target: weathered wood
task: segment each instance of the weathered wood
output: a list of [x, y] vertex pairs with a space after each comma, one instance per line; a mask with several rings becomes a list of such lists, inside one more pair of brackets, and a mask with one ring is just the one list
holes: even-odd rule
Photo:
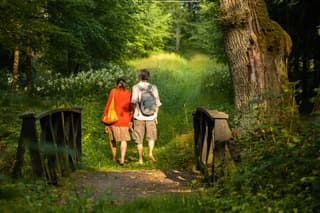
[[[17, 160], [14, 168], [14, 175], [17, 176], [21, 175], [21, 169], [23, 165], [23, 157], [25, 150], [25, 145], [28, 145], [33, 170], [34, 174], [38, 177], [45, 175], [49, 183], [53, 184], [57, 184], [59, 177], [67, 175], [76, 168], [81, 159], [81, 107], [78, 106], [70, 109], [65, 108], [46, 111], [38, 114], [30, 113], [21, 116], [23, 121], [17, 153]], [[36, 128], [38, 122], [40, 126], [40, 136], [38, 137]]]
[[[239, 149], [233, 142], [232, 134], [227, 121], [229, 117], [226, 113], [215, 110], [204, 108], [199, 106], [193, 114], [194, 138], [194, 149], [196, 158], [197, 168], [203, 175], [207, 181], [211, 182], [215, 182], [218, 178], [224, 176], [224, 168], [227, 162], [226, 158], [230, 156], [235, 161], [240, 161]], [[225, 152], [235, 152], [233, 153], [227, 153]]]
[[18, 145], [16, 157], [16, 161], [13, 170], [13, 177], [16, 177], [21, 176], [21, 170], [24, 163], [24, 159], [25, 147], [26, 145], [28, 149], [30, 154], [31, 160], [32, 169], [35, 176], [40, 177], [42, 174], [41, 164], [41, 160], [38, 147], [38, 143], [36, 127], [35, 122], [36, 122], [35, 115], [34, 113], [26, 113], [22, 115], [21, 114], [20, 118], [23, 119], [21, 130], [20, 137]]

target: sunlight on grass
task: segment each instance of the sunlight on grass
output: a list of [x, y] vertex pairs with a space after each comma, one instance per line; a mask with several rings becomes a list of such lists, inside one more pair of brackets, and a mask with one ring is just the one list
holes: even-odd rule
[[188, 61], [177, 54], [173, 53], [161, 53], [163, 54], [158, 54], [148, 57], [149, 58], [140, 59], [136, 61], [131, 61], [131, 63], [137, 70], [141, 69], [146, 68], [154, 70], [169, 70], [173, 71], [178, 70], [183, 66], [187, 66], [188, 62]]
[[128, 212], [134, 210], [138, 210], [138, 212], [144, 213], [155, 212], [153, 213], [160, 212], [182, 212], [186, 213], [201, 212], [207, 212], [200, 210], [205, 210], [199, 201], [199, 196], [192, 194], [176, 194], [172, 195], [167, 195], [155, 197], [151, 199], [144, 199], [138, 200], [128, 205], [124, 205], [120, 207], [114, 207], [111, 212], [115, 213], [118, 212]]
[[[315, 131], [319, 129], [320, 119], [314, 121], [300, 133], [306, 136], [301, 138], [294, 132], [289, 132], [285, 126], [272, 126], [272, 132], [268, 126], [261, 126], [264, 134], [255, 133], [240, 140], [244, 157], [236, 175], [228, 176], [212, 188], [198, 187], [200, 181], [196, 180], [190, 184], [190, 188], [196, 188], [198, 193], [153, 197], [149, 199], [141, 199], [132, 203], [118, 206], [110, 198], [110, 194], [107, 190], [98, 200], [95, 193], [90, 187], [83, 189], [80, 194], [72, 185], [76, 182], [68, 177], [61, 177], [61, 187], [49, 186], [44, 178], [35, 180], [32, 174], [29, 154], [26, 150], [22, 172], [23, 178], [14, 180], [10, 178], [10, 171], [15, 162], [21, 124], [20, 115], [27, 111], [39, 112], [61, 107], [82, 106], [82, 161], [78, 169], [89, 173], [93, 170], [148, 170], [152, 169], [169, 170], [191, 170], [195, 165], [192, 113], [199, 106], [204, 106], [229, 113], [233, 109], [231, 80], [227, 65], [220, 63], [202, 54], [195, 54], [188, 60], [176, 54], [162, 54], [130, 62], [131, 68], [123, 72], [116, 72], [118, 67], [90, 73], [91, 78], [83, 74], [76, 78], [66, 77], [67, 81], [58, 78], [54, 87], [46, 80], [41, 84], [44, 93], [36, 94], [3, 94], [0, 98], [1, 108], [0, 119], [4, 122], [0, 123], [0, 131], [11, 133], [0, 140], [1, 155], [0, 160], [0, 181], [2, 185], [0, 192], [0, 212], [150, 212], [257, 212], [282, 212], [287, 210], [293, 212], [315, 212], [319, 207], [319, 183], [317, 163], [319, 159], [317, 155], [319, 138]], [[127, 158], [128, 167], [123, 167], [112, 161], [108, 139], [100, 119], [108, 93], [118, 75], [128, 73], [130, 88], [135, 82], [136, 70], [148, 67], [151, 71], [151, 82], [158, 86], [162, 103], [159, 115], [158, 136], [154, 152], [158, 162], [153, 164], [145, 158], [145, 164], [141, 166], [136, 164], [137, 152], [135, 143], [131, 140], [128, 145]], [[286, 141], [293, 136], [296, 141], [292, 144], [274, 145], [274, 139]], [[71, 82], [69, 89], [62, 92], [55, 92], [64, 86], [65, 82]], [[97, 79], [110, 84], [103, 83], [96, 89]], [[147, 143], [145, 143], [144, 156], [148, 155]], [[117, 73], [110, 77], [109, 73]]]
[[[159, 115], [158, 133], [159, 135], [154, 152], [158, 160], [158, 165], [151, 165], [147, 162], [145, 166], [151, 168], [164, 168], [168, 169], [178, 166], [183, 166], [184, 163], [189, 164], [193, 160], [192, 121], [192, 114], [196, 107], [205, 105], [210, 107], [210, 103], [215, 103], [215, 108], [219, 105], [228, 105], [232, 103], [226, 101], [226, 94], [217, 94], [221, 91], [210, 90], [211, 84], [208, 80], [221, 79], [220, 76], [226, 75], [227, 69], [222, 65], [202, 54], [196, 54], [188, 60], [177, 54], [171, 53], [162, 53], [146, 58], [130, 62], [130, 65], [136, 70], [144, 68], [150, 69], [151, 75], [150, 81], [158, 87], [162, 104]], [[113, 162], [110, 162], [110, 153], [106, 136], [99, 130], [98, 134], [92, 134], [88, 142], [90, 153], [88, 157], [95, 167], [102, 168], [114, 167]], [[129, 142], [127, 157], [129, 164], [129, 168], [133, 169], [137, 168], [134, 163], [136, 160], [136, 148], [133, 142]], [[221, 89], [227, 89], [229, 86], [224, 86], [220, 83]], [[147, 145], [145, 142], [145, 156], [147, 156]], [[220, 96], [224, 100], [219, 101]], [[217, 98], [212, 99], [215, 94]], [[94, 146], [91, 141], [95, 141]]]
[[193, 144], [194, 142], [193, 137], [193, 133], [190, 131], [185, 132], [187, 133], [178, 134], [165, 144], [162, 146], [157, 148], [157, 152], [156, 150], [157, 155], [159, 155], [161, 159], [160, 163], [162, 168], [181, 169], [192, 170], [194, 166], [194, 148]]
[[[189, 163], [193, 159], [192, 140], [192, 114], [196, 107], [201, 106], [207, 106], [217, 108], [222, 108], [231, 104], [230, 97], [230, 92], [225, 93], [229, 87], [220, 82], [220, 83], [215, 82], [216, 79], [221, 80], [223, 76], [227, 77], [225, 65], [220, 64], [206, 56], [201, 54], [196, 54], [188, 60], [174, 53], [162, 53], [146, 58], [129, 62], [137, 70], [144, 68], [149, 68], [151, 73], [151, 77], [150, 81], [158, 87], [162, 104], [159, 115], [158, 134], [158, 138], [154, 152], [158, 160], [158, 165], [152, 165], [146, 159], [146, 164], [142, 167], [136, 166], [137, 157], [135, 143], [132, 141], [128, 144], [127, 157], [128, 164], [130, 169], [152, 168], [165, 168], [169, 169], [177, 165], [181, 165], [185, 162]], [[124, 169], [118, 165], [111, 161], [111, 155], [108, 142], [107, 135], [103, 133], [103, 126], [100, 122], [100, 118], [106, 97], [107, 96], [88, 102], [84, 100], [83, 104], [83, 146], [85, 163], [90, 167], [101, 169], [115, 168], [120, 169]], [[145, 143], [144, 156], [147, 156], [147, 143]], [[182, 148], [177, 144], [183, 144]], [[178, 156], [173, 159], [171, 156]]]
[[211, 60], [208, 56], [201, 54], [194, 54], [189, 60], [189, 62], [193, 70], [205, 72], [208, 70], [209, 70], [214, 66], [216, 66], [216, 62], [212, 59]]
[[[45, 102], [38, 104], [15, 101], [9, 103], [3, 97], [3, 102], [9, 107], [3, 108], [2, 119], [15, 122], [11, 125], [2, 125], [14, 133], [10, 142], [10, 156], [6, 154], [1, 166], [10, 165], [7, 161], [14, 161], [21, 121], [16, 115], [23, 113], [25, 109], [35, 109], [36, 113], [54, 108], [65, 107], [82, 106], [82, 161], [79, 169], [88, 170], [124, 170], [163, 169], [167, 170], [174, 169], [192, 170], [194, 162], [192, 114], [196, 107], [203, 106], [218, 108], [232, 104], [230, 93], [229, 76], [226, 66], [215, 61], [204, 55], [196, 54], [188, 60], [174, 53], [162, 53], [143, 59], [130, 62], [132, 68], [119, 72], [111, 76], [110, 73], [121, 68], [113, 66], [109, 69], [90, 72], [91, 77], [82, 74], [73, 78], [57, 79], [55, 86], [48, 81], [48, 86], [45, 81], [41, 83], [44, 92], [42, 96], [48, 93], [48, 98], [39, 97]], [[158, 133], [159, 133], [154, 152], [155, 156], [158, 160], [157, 164], [152, 164], [146, 157], [148, 153], [147, 142], [144, 146], [145, 165], [136, 165], [137, 157], [136, 145], [133, 141], [129, 141], [126, 159], [129, 166], [123, 167], [111, 160], [111, 154], [107, 136], [104, 132], [104, 127], [100, 120], [108, 92], [114, 85], [114, 78], [118, 75], [127, 73], [129, 87], [134, 86], [134, 77], [138, 74], [132, 70], [138, 70], [144, 68], [149, 68], [151, 72], [151, 82], [158, 86], [162, 104], [159, 115]], [[20, 186], [19, 193], [26, 194], [17, 198], [21, 204], [17, 209], [27, 205], [31, 212], [41, 212], [48, 203], [57, 203], [61, 206], [50, 208], [51, 212], [68, 209], [72, 210], [87, 209], [108, 210], [111, 204], [102, 201], [93, 201], [72, 192], [61, 195], [57, 191], [40, 186], [34, 191], [31, 186]], [[189, 207], [192, 213], [199, 205], [183, 196], [179, 196], [171, 202], [172, 198], [165, 197], [161, 200], [144, 201], [146, 205], [152, 205], [146, 211], [154, 208], [159, 203], [166, 205], [167, 201], [169, 206], [162, 209], [170, 211], [176, 210], [175, 204], [179, 203], [180, 208]], [[76, 85], [75, 89], [67, 90], [63, 94], [55, 91], [64, 86], [64, 82], [71, 82]], [[25, 174], [31, 174], [31, 165], [24, 165]], [[109, 84], [103, 83], [97, 89], [95, 83], [98, 78]], [[9, 207], [14, 206], [14, 202], [5, 204]], [[136, 205], [128, 208], [133, 209]]]

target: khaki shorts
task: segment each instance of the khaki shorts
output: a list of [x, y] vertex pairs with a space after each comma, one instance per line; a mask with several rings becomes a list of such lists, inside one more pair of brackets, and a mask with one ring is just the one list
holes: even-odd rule
[[146, 132], [146, 140], [152, 140], [156, 141], [157, 139], [157, 131], [156, 122], [155, 120], [149, 121], [134, 120], [134, 124], [133, 122], [134, 128], [134, 139], [137, 144], [142, 144]]
[[112, 131], [114, 140], [118, 142], [119, 141], [129, 141], [131, 140], [129, 131], [129, 127], [124, 127], [112, 126]]

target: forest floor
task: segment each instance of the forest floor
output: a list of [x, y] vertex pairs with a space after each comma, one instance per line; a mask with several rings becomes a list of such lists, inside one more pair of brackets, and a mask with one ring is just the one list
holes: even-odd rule
[[111, 202], [117, 204], [124, 204], [129, 203], [137, 199], [147, 198], [159, 196], [166, 194], [183, 193], [190, 193], [195, 192], [195, 187], [193, 187], [199, 180], [199, 174], [189, 171], [167, 170], [169, 171], [157, 170], [112, 170], [114, 171], [107, 170], [105, 171], [79, 171], [72, 174], [73, 180], [74, 178], [73, 184], [76, 190], [78, 191], [86, 192], [88, 196], [93, 199], [98, 199], [107, 195], [109, 196]]

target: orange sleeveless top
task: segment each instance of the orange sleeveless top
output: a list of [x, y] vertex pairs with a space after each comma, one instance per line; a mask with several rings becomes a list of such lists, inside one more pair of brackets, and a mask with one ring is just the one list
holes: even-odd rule
[[113, 88], [110, 92], [104, 110], [103, 114], [105, 114], [107, 111], [111, 102], [113, 95], [114, 97], [115, 109], [119, 118], [117, 122], [111, 125], [114, 126], [128, 126], [132, 119], [132, 113], [130, 108], [131, 96], [131, 91], [127, 89], [115, 88]]

